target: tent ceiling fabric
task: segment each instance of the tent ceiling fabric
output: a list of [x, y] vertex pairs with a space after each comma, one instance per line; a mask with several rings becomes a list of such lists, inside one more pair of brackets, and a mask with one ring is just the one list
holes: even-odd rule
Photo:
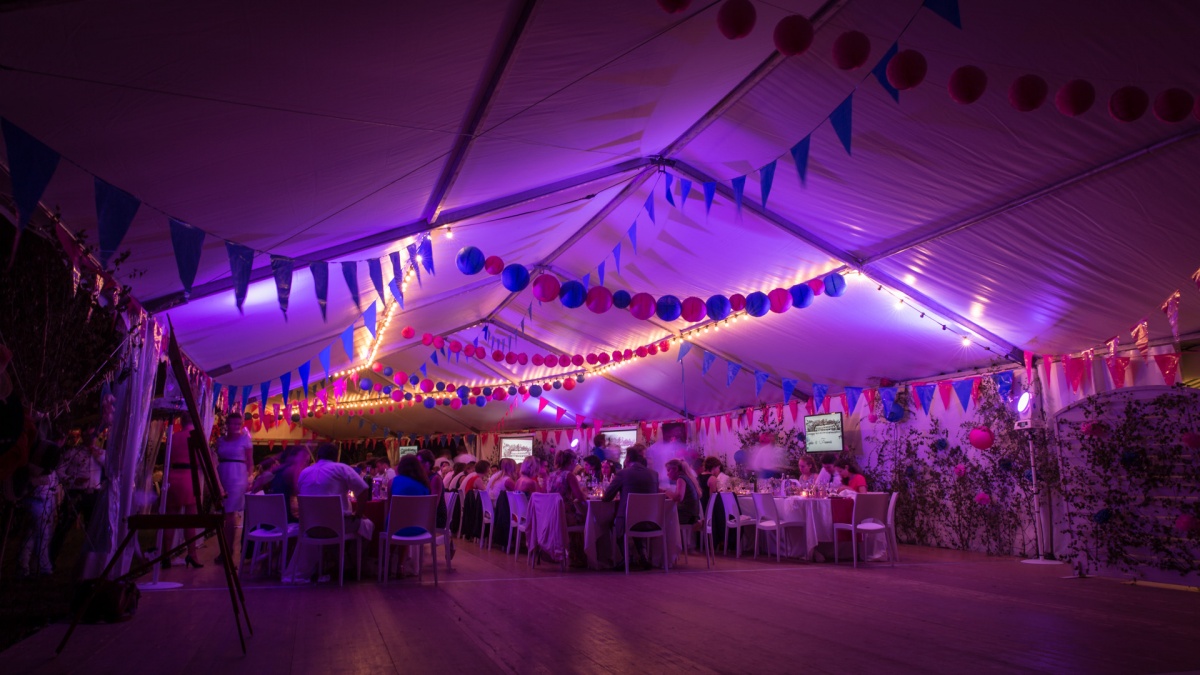
[[[718, 3], [695, 3], [682, 15], [667, 15], [651, 0], [592, 3], [539, 0], [518, 32], [512, 18], [525, 2], [315, 4], [311, 3], [22, 3], [0, 21], [0, 113], [65, 157], [42, 201], [96, 242], [93, 174], [138, 196], [144, 203], [121, 247], [133, 251], [120, 273], [141, 300], [171, 296], [180, 290], [165, 213], [208, 231], [196, 284], [227, 284], [230, 269], [221, 238], [297, 259], [362, 240], [335, 260], [363, 260], [403, 249], [411, 240], [372, 240], [401, 226], [417, 232], [440, 179], [447, 184], [436, 225], [453, 224], [454, 240], [434, 230], [435, 275], [408, 285], [406, 305], [379, 349], [380, 361], [409, 372], [427, 362], [430, 349], [401, 338], [395, 324], [471, 340], [485, 318], [516, 330], [514, 350], [579, 353], [629, 348], [678, 333], [684, 323], [643, 322], [615, 309], [601, 316], [507, 292], [496, 277], [459, 275], [453, 254], [468, 243], [512, 263], [544, 266], [565, 279], [591, 274], [606, 260], [605, 286], [682, 297], [786, 288], [840, 269], [860, 269], [886, 286], [855, 276], [846, 294], [697, 337], [696, 346], [771, 375], [759, 399], [748, 374], [726, 387], [723, 366], [703, 377], [698, 349], [680, 365], [674, 351], [590, 378], [574, 391], [553, 391], [548, 413], [520, 405], [504, 417], [505, 428], [553, 425], [555, 406], [608, 422], [675, 417], [781, 400], [781, 377], [840, 386], [925, 377], [994, 363], [1010, 348], [1060, 354], [1093, 347], [1148, 315], [1153, 337], [1170, 334], [1158, 307], [1198, 266], [1197, 194], [1190, 181], [1200, 170], [1199, 123], [1164, 124], [1150, 112], [1134, 123], [1118, 123], [1105, 108], [1114, 89], [1133, 83], [1151, 93], [1200, 81], [1190, 37], [1200, 33], [1200, 10], [1188, 4], [1069, 3], [961, 1], [961, 31], [912, 0], [755, 2], [759, 21], [749, 38], [728, 42], [715, 28]], [[313, 358], [359, 316], [336, 266], [332, 267], [327, 322], [322, 322], [308, 271], [296, 271], [287, 321], [279, 312], [270, 278], [252, 284], [243, 316], [236, 313], [231, 291], [200, 295], [168, 312], [187, 353], [227, 384], [257, 384]], [[495, 429], [508, 405], [450, 411], [415, 409], [371, 418], [379, 424], [423, 433]], [[868, 70], [896, 39], [929, 61], [926, 82], [893, 101]], [[552, 374], [539, 367], [443, 360], [430, 375], [451, 382], [520, 381]], [[748, 179], [740, 213], [724, 187], [707, 213], [697, 184], [682, 209], [665, 203], [665, 170], [676, 178]], [[773, 57], [772, 28], [786, 13], [819, 14], [813, 47], [801, 57]], [[870, 35], [873, 55], [865, 68], [843, 72], [832, 65], [832, 42], [851, 28]], [[1076, 76], [1096, 83], [1097, 103], [1082, 117], [1068, 119], [1053, 108], [1054, 91]], [[1007, 102], [1008, 83], [1029, 71], [1048, 80], [1051, 100], [1034, 113], [1019, 113]], [[951, 71], [971, 63], [988, 72], [988, 90], [979, 102], [959, 106], [945, 92]], [[826, 118], [853, 92], [852, 155], [844, 151]], [[803, 186], [787, 151], [811, 132], [807, 184]], [[1200, 297], [1184, 292], [1180, 331], [1200, 332]], [[928, 298], [946, 310], [923, 317], [897, 305], [895, 294]], [[758, 169], [779, 159], [767, 209], [759, 207]], [[479, 120], [460, 162], [450, 163], [451, 151], [470, 118]], [[970, 322], [986, 332], [965, 348], [956, 333]], [[376, 299], [364, 263], [358, 269], [364, 305]], [[325, 419], [315, 427], [323, 433], [348, 434]], [[333, 349], [335, 370], [348, 364], [339, 344]], [[642, 208], [652, 194], [657, 208], [653, 223]], [[369, 336], [359, 327], [357, 351], [366, 350]], [[626, 232], [638, 222], [636, 255]], [[623, 244], [619, 270], [610, 252]]]

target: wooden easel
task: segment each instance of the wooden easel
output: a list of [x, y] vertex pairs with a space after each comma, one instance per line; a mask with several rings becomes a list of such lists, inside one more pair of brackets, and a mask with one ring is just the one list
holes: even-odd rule
[[[212, 535], [217, 539], [242, 651], [246, 654], [246, 646], [242, 623], [244, 618], [247, 632], [253, 634], [245, 604], [244, 593], [234, 568], [232, 547], [224, 535], [224, 510], [222, 501], [216, 497], [222, 493], [209, 450], [195, 398], [188, 381], [181, 355], [172, 326], [169, 348], [171, 366], [184, 397], [193, 426], [188, 438], [188, 445], [194, 494], [206, 496], [198, 514], [153, 514], [133, 515], [126, 519], [128, 531], [98, 579], [91, 592], [81, 605], [55, 653], [61, 653], [90, 604], [104, 584], [115, 584], [134, 579], [175, 554], [184, 550], [191, 543]], [[135, 565], [125, 574], [109, 581], [108, 576], [138, 532], [143, 530], [192, 529], [201, 531], [168, 551], [161, 551], [151, 560]], [[206, 489], [201, 491], [201, 478]]]

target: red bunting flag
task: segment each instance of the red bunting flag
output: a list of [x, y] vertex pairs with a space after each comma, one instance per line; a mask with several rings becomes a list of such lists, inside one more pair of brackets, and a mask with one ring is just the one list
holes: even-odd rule
[[877, 395], [877, 389], [868, 389], [863, 391], [867, 404], [867, 410], [869, 414], [873, 414]]
[[1088, 349], [1083, 354], [1085, 360], [1084, 377], [1083, 384], [1092, 384], [1094, 391], [1095, 387], [1093, 380], [1094, 370], [1093, 362], [1095, 354], [1095, 349]]
[[848, 412], [847, 401], [847, 396], [845, 393], [841, 393], [838, 398], [840, 403], [841, 409], [844, 412]]
[[831, 396], [825, 396], [822, 402], [822, 409], [823, 413], [828, 414], [830, 411], [830, 406]]
[[655, 420], [652, 424], [652, 430], [653, 438], [657, 438], [659, 429], [659, 422]]
[[1055, 356], [1046, 354], [1042, 356], [1042, 363], [1045, 375], [1045, 382], [1044, 384], [1048, 386], [1051, 380], [1052, 368]]
[[711, 417], [705, 417], [702, 419], [702, 423], [705, 433], [708, 434], [710, 429]]
[[566, 432], [567, 433], [568, 441], [573, 441], [574, 439], [575, 429], [567, 429]]
[[792, 399], [788, 403], [793, 423], [797, 421], [798, 416], [799, 404], [798, 400]]
[[1125, 386], [1126, 372], [1128, 366], [1131, 360], [1130, 357], [1107, 357], [1105, 361], [1113, 381], [1114, 388], [1118, 389]]
[[733, 417], [732, 413], [726, 413], [724, 417], [725, 417], [725, 424], [726, 428], [732, 432], [734, 428]]
[[1178, 316], [1178, 307], [1181, 295], [1179, 290], [1175, 290], [1173, 294], [1168, 297], [1161, 307], [1161, 309], [1167, 317], [1171, 327], [1173, 337], [1173, 341], [1177, 344], [1179, 343]]
[[289, 440], [286, 439], [281, 441], [281, 448], [282, 450], [286, 450], [288, 448], [289, 444]]
[[741, 426], [745, 427], [754, 425], [755, 410], [752, 408], [746, 408], [744, 412], [743, 423]]
[[783, 410], [783, 403], [778, 403], [775, 407], [777, 421], [782, 423], [784, 419]]
[[1026, 389], [1032, 389], [1032, 383], [1033, 361], [1034, 355], [1031, 351], [1025, 350], [1023, 353], [1026, 372]]
[[1145, 360], [1149, 356], [1148, 321], [1145, 317], [1132, 327], [1130, 332], [1134, 339], [1137, 348]]
[[481, 436], [481, 444], [486, 445], [488, 441], [489, 437], [489, 433], [482, 433]]
[[809, 398], [805, 403], [807, 415], [815, 415], [815, 406], [813, 398]]
[[562, 408], [556, 406], [556, 423], [560, 422], [566, 411]]
[[[541, 413], [548, 404], [547, 400], [543, 398], [539, 398], [538, 403], [538, 412]], [[561, 419], [561, 413], [558, 418]], [[514, 397], [514, 403], [516, 400]], [[563, 410], [560, 407], [559, 410]]]
[[281, 407], [279, 403], [275, 403], [273, 406], [273, 412], [276, 419], [280, 418]]
[[1065, 373], [1069, 387], [1072, 392], [1079, 393], [1083, 378], [1084, 362], [1082, 358], [1074, 358], [1069, 355], [1063, 355], [1063, 364]]
[[576, 415], [576, 427], [580, 427], [586, 424], [586, 416], [582, 415]]
[[547, 431], [549, 430], [542, 430], [541, 433], [541, 439], [543, 443], [543, 444], [547, 441], [549, 432]]
[[716, 433], [721, 433], [722, 429], [722, 416], [719, 415], [715, 416], [715, 421]]
[[949, 411], [951, 402], [951, 396], [953, 392], [953, 387], [951, 381], [947, 380], [937, 382], [937, 388], [945, 410]]
[[1154, 355], [1154, 359], [1159, 368], [1164, 380], [1165, 386], [1174, 386], [1181, 356], [1180, 353], [1171, 353], [1167, 354], [1158, 354]]
[[562, 429], [556, 429], [555, 432], [555, 441], [556, 445], [561, 443], [562, 435], [563, 432]]

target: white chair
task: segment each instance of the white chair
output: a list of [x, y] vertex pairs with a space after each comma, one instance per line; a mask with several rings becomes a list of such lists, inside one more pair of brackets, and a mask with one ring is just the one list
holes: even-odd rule
[[[437, 540], [436, 544], [444, 548], [444, 554], [447, 570], [451, 571], [451, 561], [454, 551], [453, 542], [451, 541], [452, 533], [450, 526], [450, 519], [449, 514], [452, 513], [458, 500], [458, 493], [454, 492], [451, 492], [442, 494], [447, 506], [447, 517], [445, 525], [438, 533], [436, 538]], [[434, 562], [436, 566], [436, 558]]]
[[561, 550], [560, 567], [565, 573], [569, 556], [569, 535], [573, 532], [583, 533], [585, 529], [584, 525], [567, 526], [565, 503], [559, 493], [536, 493], [531, 496], [528, 511], [528, 537], [529, 563], [531, 567], [536, 567], [538, 560], [538, 551], [543, 550], [554, 551], [550, 528], [554, 525], [547, 525], [539, 519], [538, 514], [554, 512], [558, 521], [557, 534]]
[[487, 490], [480, 492], [481, 508], [481, 521], [480, 530], [479, 547], [483, 548], [486, 539], [488, 550], [490, 550], [491, 546], [492, 531], [495, 518], [494, 506]]
[[286, 569], [288, 560], [288, 543], [299, 534], [299, 524], [289, 523], [285, 497], [280, 494], [267, 495], [256, 494], [246, 496], [243, 530], [241, 573], [245, 574], [247, 554], [252, 566], [260, 544], [264, 544], [268, 550], [268, 573], [270, 569], [270, 562], [276, 543], [280, 550], [280, 569]]
[[522, 534], [528, 539], [528, 513], [529, 501], [525, 493], [518, 491], [507, 491], [510, 514], [510, 526], [509, 543], [510, 551], [515, 545], [514, 558], [519, 554]]
[[731, 530], [736, 531], [736, 546], [737, 550], [736, 557], [740, 558], [741, 550], [741, 532], [745, 527], [754, 528], [757, 520], [751, 516], [742, 514], [735, 494], [731, 492], [721, 492], [720, 496], [725, 510], [725, 521], [726, 531], [725, 544], [727, 553], [728, 538]]
[[780, 518], [774, 496], [769, 494], [755, 494], [753, 498], [758, 519], [756, 524], [755, 547], [754, 557], [757, 558], [760, 534], [768, 532], [776, 532], [777, 563], [781, 561], [781, 552], [786, 535], [787, 529], [804, 529], [805, 523], [795, 521], [787, 521]]
[[[625, 514], [624, 551], [626, 572], [630, 574], [630, 539], [646, 539], [661, 538], [663, 542], [663, 570], [668, 573], [670, 556], [667, 550], [666, 525], [666, 499], [660, 494], [629, 494]], [[641, 524], [657, 525], [656, 530], [634, 531], [634, 527]]]
[[[889, 508], [889, 497], [887, 493], [861, 493], [854, 497], [854, 504], [850, 523], [834, 523], [834, 542], [835, 564], [839, 562], [839, 548], [836, 535], [840, 531], [847, 531], [851, 532], [853, 562], [856, 569], [858, 560], [858, 540], [860, 534], [884, 534], [887, 540], [886, 522]], [[892, 555], [890, 539], [888, 541], [889, 557]], [[877, 522], [866, 522], [870, 520]]]
[[[380, 573], [385, 583], [390, 577], [390, 560], [392, 548], [396, 546], [417, 546], [415, 558], [418, 572], [418, 583], [421, 579], [423, 546], [428, 543], [430, 547], [435, 587], [438, 583], [437, 560], [437, 531], [436, 522], [438, 497], [434, 495], [422, 496], [407, 496], [395, 495], [390, 498], [385, 530], [380, 539]], [[413, 535], [399, 535], [398, 532], [407, 528], [419, 528], [423, 532]]]
[[891, 561], [892, 565], [899, 561], [898, 550], [898, 540], [896, 530], [895, 512], [898, 500], [899, 492], [892, 493], [889, 506], [886, 525], [887, 529], [887, 534], [891, 547]]
[[[347, 532], [342, 497], [337, 495], [329, 496], [302, 496], [298, 496], [299, 508], [299, 524], [298, 545], [313, 545], [321, 548], [333, 545], [338, 547], [339, 561], [339, 586], [344, 585], [345, 543], [353, 541], [357, 546], [357, 578], [361, 580], [362, 548], [362, 539], [357, 532]], [[323, 555], [319, 555], [318, 576], [323, 574]]]
[[716, 562], [714, 536], [714, 510], [717, 497], [717, 493], [711, 493], [705, 512], [702, 533], [702, 543], [705, 547], [706, 555], [710, 562], [710, 566], [716, 568]]

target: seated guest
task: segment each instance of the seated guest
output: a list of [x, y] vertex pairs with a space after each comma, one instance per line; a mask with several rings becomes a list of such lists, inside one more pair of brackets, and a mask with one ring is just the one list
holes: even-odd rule
[[841, 476], [834, 465], [837, 457], [827, 454], [821, 457], [821, 468], [816, 479], [816, 484], [824, 486], [837, 487], [841, 486], [842, 482]]
[[616, 473], [612, 481], [606, 489], [603, 496], [605, 502], [611, 501], [619, 495], [621, 499], [614, 522], [614, 533], [619, 543], [623, 539], [625, 528], [625, 512], [627, 508], [629, 494], [659, 494], [659, 473], [648, 469], [643, 446], [635, 443], [627, 449], [626, 455], [625, 468]]
[[297, 485], [300, 473], [311, 463], [311, 457], [308, 447], [301, 445], [290, 447], [280, 454], [280, 464], [266, 490], [267, 494], [279, 494], [283, 495], [288, 506], [289, 522], [298, 522], [298, 516]]
[[519, 476], [515, 461], [510, 458], [502, 458], [498, 464], [498, 471], [488, 480], [487, 491], [494, 505], [501, 494], [507, 491], [516, 490], [517, 482]]
[[802, 485], [810, 485], [814, 483], [817, 477], [818, 471], [815, 460], [812, 456], [805, 454], [800, 456], [798, 461], [799, 479]]
[[448, 490], [456, 490], [458, 485], [466, 475], [466, 463], [458, 462], [453, 465], [452, 471], [444, 478], [444, 487]]
[[541, 468], [541, 462], [535, 457], [531, 455], [522, 462], [520, 469], [520, 476], [516, 482], [515, 490], [523, 492], [527, 495], [541, 491], [538, 479]]
[[481, 490], [485, 489], [487, 483], [490, 464], [487, 460], [479, 460], [475, 466], [475, 472], [467, 477], [462, 484], [462, 490], [465, 492], [473, 490]]
[[376, 459], [376, 466], [375, 475], [382, 478], [385, 485], [390, 485], [396, 475], [396, 471], [392, 468], [390, 460], [386, 456]]
[[[297, 492], [301, 496], [335, 495], [341, 497], [343, 509], [348, 518], [348, 532], [351, 519], [356, 518], [370, 498], [370, 490], [365, 481], [350, 467], [337, 461], [340, 454], [338, 447], [330, 442], [319, 446], [317, 450], [317, 462], [300, 472], [297, 482]], [[356, 508], [352, 510], [347, 493], [354, 493], [356, 501]], [[357, 521], [353, 524], [357, 529]]]
[[847, 458], [841, 458], [836, 461], [834, 465], [839, 476], [842, 482], [845, 486], [844, 491], [849, 491], [857, 493], [864, 493], [868, 492], [867, 482], [865, 477], [854, 460]]
[[610, 483], [617, 471], [617, 465], [615, 461], [606, 459], [601, 463], [600, 480], [606, 484]]
[[708, 482], [708, 489], [709, 493], [730, 491], [732, 488], [731, 478], [723, 472], [723, 465], [719, 458], [715, 457], [708, 457], [705, 461], [704, 467], [710, 475]]
[[[391, 496], [424, 496], [432, 494], [426, 470], [419, 456], [414, 454], [405, 454], [400, 460], [397, 466], [396, 475], [391, 484]], [[416, 526], [401, 528], [394, 532], [384, 534], [389, 537], [393, 534], [400, 536], [418, 536], [427, 532], [424, 528]], [[398, 562], [402, 570], [409, 547], [404, 545], [400, 550], [400, 558]]]
[[602, 470], [601, 466], [603, 461], [594, 455], [590, 455], [583, 458], [579, 464], [580, 474], [583, 479], [593, 481], [598, 480], [601, 474]]
[[[575, 453], [569, 450], [559, 450], [555, 456], [555, 470], [547, 479], [547, 492], [558, 493], [562, 498], [565, 506], [566, 522], [567, 527], [583, 524], [586, 513], [586, 499], [574, 470], [577, 459]], [[588, 566], [581, 532], [571, 532], [568, 537], [567, 548], [570, 567], [579, 568]]]
[[258, 493], [263, 491], [270, 485], [279, 466], [279, 462], [276, 457], [272, 456], [266, 458], [259, 464], [257, 473], [248, 489], [248, 493]]
[[671, 485], [666, 489], [666, 496], [678, 504], [678, 516], [681, 525], [689, 525], [698, 521], [701, 508], [698, 489], [695, 478], [691, 475], [690, 468], [685, 463], [678, 459], [667, 460], [665, 467], [667, 476]]
[[[437, 525], [440, 529], [447, 525], [448, 515], [447, 507], [444, 497], [445, 489], [440, 476], [435, 471], [435, 462], [432, 452], [426, 449], [419, 451], [416, 455], [429, 478], [428, 482], [430, 493], [438, 496]], [[454, 554], [453, 539], [447, 541], [447, 545], [451, 548], [451, 559]]]

